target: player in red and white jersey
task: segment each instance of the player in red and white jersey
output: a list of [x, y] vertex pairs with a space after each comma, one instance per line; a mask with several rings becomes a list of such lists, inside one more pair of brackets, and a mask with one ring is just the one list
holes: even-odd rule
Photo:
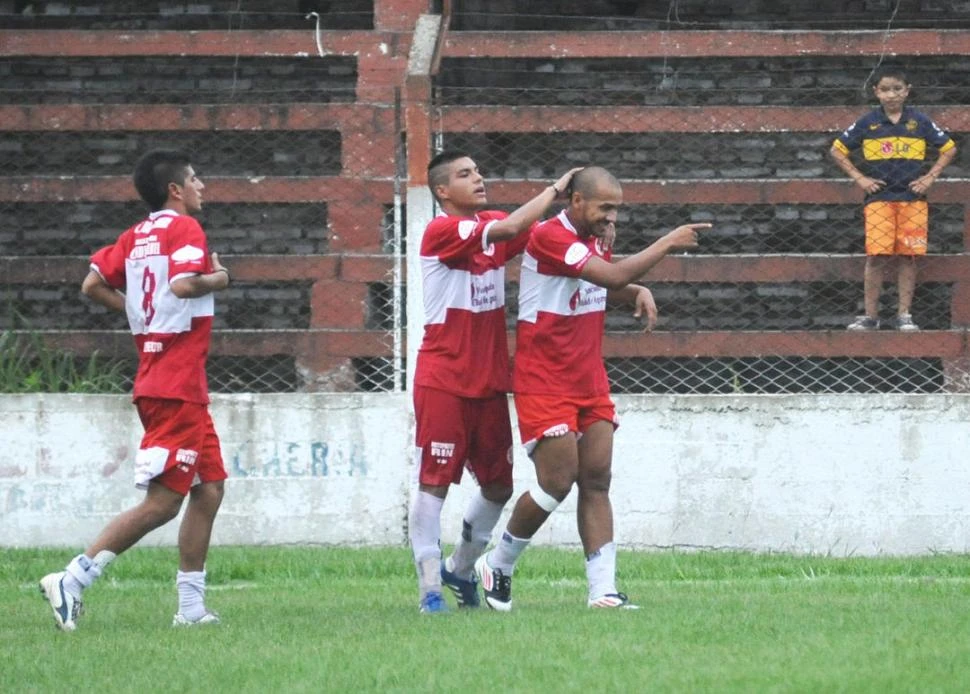
[[556, 217], [538, 225], [531, 234], [522, 263], [514, 377], [514, 396], [521, 437], [536, 467], [537, 484], [519, 497], [499, 544], [476, 562], [476, 572], [482, 584], [487, 606], [503, 611], [511, 610], [511, 579], [517, 559], [535, 533], [576, 484], [578, 488], [577, 520], [586, 560], [589, 607], [635, 607], [616, 589], [612, 507], [609, 498], [614, 430], [618, 423], [602, 356], [601, 346], [607, 301], [634, 303], [634, 317], [645, 317], [648, 331], [656, 323], [656, 307], [649, 289], [633, 283], [674, 248], [696, 247], [696, 233], [710, 224], [688, 224], [675, 229], [644, 250], [614, 263], [602, 239], [615, 233], [617, 212], [622, 202], [622, 190], [617, 179], [601, 167], [588, 167], [575, 174], [567, 208]]
[[203, 185], [185, 154], [157, 149], [142, 156], [134, 171], [134, 186], [151, 211], [149, 217], [121, 234], [115, 243], [96, 252], [91, 259], [91, 269], [81, 286], [84, 294], [108, 308], [125, 312], [140, 356], [132, 396], [145, 430], [135, 462], [135, 485], [147, 491], [142, 502], [111, 520], [87, 550], [73, 559], [64, 570], [44, 576], [40, 586], [52, 609], [59, 629], [73, 630], [80, 612], [82, 591], [93, 583], [116, 556], [177, 515], [187, 495], [189, 500], [179, 533], [180, 564], [176, 579], [180, 606], [172, 624], [178, 626], [217, 623], [219, 617], [205, 608], [205, 564], [214, 520], [222, 499], [226, 474], [218, 438], [208, 411], [209, 399], [205, 369], [210, 340], [214, 304], [213, 293], [229, 286], [230, 274], [213, 252], [210, 256], [205, 233], [193, 216], [201, 211]]
[[[419, 581], [420, 611], [430, 613], [447, 611], [442, 594], [443, 583], [453, 592], [460, 608], [480, 605], [473, 564], [487, 546], [502, 509], [512, 493], [511, 454], [512, 439], [507, 394], [511, 387], [505, 316], [505, 263], [523, 250], [531, 227], [569, 184], [573, 170], [510, 214], [483, 210], [487, 202], [484, 180], [473, 160], [463, 152], [443, 152], [434, 157], [428, 167], [428, 184], [443, 212], [427, 225], [420, 248], [424, 299], [424, 336], [417, 358], [413, 394], [416, 422], [415, 458], [418, 481], [411, 506], [409, 534]], [[443, 562], [440, 546], [440, 514], [450, 485], [459, 483], [466, 466], [474, 476], [482, 492], [473, 497], [464, 515], [462, 533], [452, 554]]]

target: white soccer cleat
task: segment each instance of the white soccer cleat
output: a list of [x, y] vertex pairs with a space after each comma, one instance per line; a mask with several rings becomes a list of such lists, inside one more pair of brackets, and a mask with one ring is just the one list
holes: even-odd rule
[[609, 608], [632, 609], [639, 609], [639, 606], [630, 602], [628, 597], [623, 593], [608, 593], [597, 598], [588, 600], [588, 607], [593, 608]]
[[487, 555], [482, 555], [474, 564], [475, 572], [482, 587], [486, 605], [490, 608], [498, 611], [507, 612], [512, 610], [511, 587], [512, 576], [504, 574], [502, 570], [490, 567], [487, 561]]
[[199, 619], [192, 621], [188, 619], [180, 613], [176, 613], [173, 618], [172, 627], [187, 627], [207, 625], [217, 625], [221, 623], [219, 616], [215, 612], [207, 611]]
[[54, 614], [57, 627], [63, 631], [74, 631], [76, 627], [76, 621], [82, 611], [82, 601], [64, 590], [63, 579], [66, 573], [62, 571], [49, 574], [43, 577], [39, 583], [40, 590], [48, 602]]

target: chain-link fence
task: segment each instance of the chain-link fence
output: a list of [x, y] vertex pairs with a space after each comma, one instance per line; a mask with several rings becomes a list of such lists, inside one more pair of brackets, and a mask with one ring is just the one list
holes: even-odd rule
[[[43, 46], [32, 54], [0, 56], [0, 104], [5, 104], [0, 144], [5, 160], [0, 203], [0, 255], [15, 258], [16, 277], [0, 286], [0, 328], [36, 332], [54, 346], [83, 354], [94, 349], [134, 369], [134, 351], [116, 338], [127, 328], [125, 320], [82, 298], [78, 290], [88, 256], [146, 214], [129, 181], [134, 164], [142, 152], [157, 147], [187, 150], [206, 189], [201, 220], [211, 247], [233, 271], [234, 284], [218, 296], [209, 374], [213, 392], [254, 392], [306, 390], [373, 391], [403, 389], [403, 300], [400, 108], [395, 85], [369, 91], [353, 46], [317, 55], [314, 11], [322, 13], [325, 31], [373, 32], [373, 2], [338, 0], [330, 2], [131, 3], [20, 2], [17, 12], [2, 15], [3, 28], [92, 43], [89, 50]], [[248, 30], [258, 43], [264, 30], [286, 30], [311, 52], [271, 55], [257, 47], [246, 54], [226, 55], [187, 43], [170, 49], [171, 55], [140, 55], [137, 49], [118, 52], [118, 30], [139, 31], [151, 41], [192, 40], [185, 30], [213, 31], [219, 40]], [[54, 30], [96, 30], [104, 33], [64, 34]], [[33, 272], [45, 262], [54, 272]]]
[[[968, 53], [927, 52], [891, 58], [905, 65], [912, 88], [907, 100], [949, 130], [959, 154], [929, 190], [928, 254], [918, 259], [911, 313], [920, 331], [895, 330], [899, 291], [891, 269], [878, 305], [881, 330], [846, 330], [865, 311], [863, 194], [828, 154], [835, 136], [876, 104], [870, 83], [874, 67], [891, 59], [881, 54], [829, 51], [805, 55], [780, 38], [767, 38], [763, 55], [685, 55], [675, 29], [731, 27], [711, 9], [731, 3], [672, 3], [650, 16], [645, 3], [590, 3], [561, 5], [562, 13], [531, 14], [514, 2], [488, 7], [460, 1], [432, 92], [434, 146], [468, 150], [489, 179], [491, 203], [509, 210], [570, 167], [594, 163], [610, 169], [625, 186], [616, 253], [631, 254], [682, 222], [711, 222], [697, 251], [667, 259], [647, 277], [661, 313], [656, 331], [645, 336], [623, 307], [611, 309], [604, 343], [608, 369], [616, 393], [931, 392], [965, 390], [970, 377], [964, 329], [969, 323], [965, 255], [968, 189], [963, 135], [970, 127], [965, 95], [970, 84]], [[404, 387], [404, 165], [400, 62], [405, 59], [410, 35], [375, 31], [375, 2], [278, 3], [99, 3], [20, 3], [32, 10], [0, 16], [8, 30], [87, 29], [107, 32], [167, 30], [237, 31], [290, 30], [315, 51], [313, 10], [321, 14], [325, 31], [348, 32], [359, 45], [307, 55], [271, 55], [268, 49], [223, 56], [173, 39], [171, 56], [44, 50], [28, 55], [0, 54], [0, 143], [5, 163], [0, 182], [0, 256], [15, 258], [13, 275], [0, 285], [0, 328], [37, 330], [51, 343], [87, 355], [93, 348], [134, 363], [122, 316], [109, 315], [77, 294], [87, 256], [144, 214], [128, 182], [135, 159], [151, 146], [189, 149], [207, 189], [202, 221], [211, 243], [233, 271], [234, 285], [218, 297], [210, 380], [214, 392], [399, 390]], [[526, 55], [513, 35], [522, 28], [592, 34], [592, 30], [636, 29], [659, 47], [656, 57]], [[485, 28], [517, 54], [469, 56], [462, 42]], [[887, 1], [856, 27], [874, 29], [906, 18], [906, 9]], [[778, 18], [748, 11], [734, 28], [775, 28]], [[510, 329], [514, 329], [517, 289], [514, 270], [507, 291]], [[967, 18], [949, 4], [947, 21]], [[793, 3], [806, 18], [813, 15], [808, 3]], [[938, 157], [930, 145], [922, 172]], [[802, 26], [832, 28], [819, 18]]]
[[[936, 392], [965, 389], [967, 364], [962, 355], [965, 295], [966, 157], [960, 152], [931, 189], [927, 256], [886, 258], [883, 292], [870, 311], [877, 320], [860, 325], [856, 317], [865, 315], [866, 238], [862, 190], [835, 164], [829, 151], [840, 132], [878, 105], [871, 84], [879, 56], [840, 56], [739, 58], [444, 58], [436, 84], [435, 121], [439, 146], [468, 151], [491, 180], [501, 180], [501, 196], [524, 200], [529, 180], [551, 181], [570, 167], [594, 164], [606, 167], [623, 182], [625, 203], [618, 220], [617, 254], [634, 253], [681, 223], [710, 222], [697, 251], [665, 261], [646, 277], [661, 314], [655, 333], [646, 336], [622, 309], [607, 315], [606, 361], [615, 392], [640, 393]], [[914, 56], [902, 62], [912, 88], [907, 101], [947, 129], [958, 146], [969, 123], [964, 105], [970, 66], [949, 56]], [[881, 131], [849, 153], [859, 170], [877, 179], [915, 179], [928, 171], [939, 155], [931, 133], [906, 112], [902, 132]], [[901, 304], [897, 276], [905, 266], [916, 270], [915, 294], [910, 302], [904, 286], [902, 307], [914, 322], [897, 325]], [[869, 249], [870, 253], [911, 252], [898, 247]], [[506, 295], [517, 295], [513, 280]]]

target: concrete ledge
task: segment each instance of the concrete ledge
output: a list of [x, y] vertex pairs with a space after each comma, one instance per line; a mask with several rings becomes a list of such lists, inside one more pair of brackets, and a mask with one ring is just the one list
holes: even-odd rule
[[[848, 555], [918, 554], [968, 551], [970, 520], [965, 491], [970, 481], [964, 454], [970, 445], [970, 396], [617, 396], [621, 424], [615, 443], [613, 490], [617, 538], [622, 546], [736, 549]], [[409, 394], [379, 395], [247, 395], [215, 397], [212, 410], [230, 472], [225, 503], [213, 535], [215, 544], [319, 543], [353, 545], [399, 545], [406, 542], [406, 521], [413, 471]], [[0, 395], [0, 435], [6, 443], [0, 453], [0, 546], [84, 546], [113, 515], [136, 503], [141, 496], [131, 485], [132, 461], [142, 430], [126, 396]], [[574, 491], [535, 537], [538, 545], [577, 546]], [[460, 530], [461, 513], [475, 486], [468, 478], [450, 493], [443, 520], [443, 542], [451, 544]], [[514, 449], [516, 495], [535, 481], [531, 464], [517, 444]], [[144, 544], [174, 544], [178, 525], [173, 523], [147, 537]]]

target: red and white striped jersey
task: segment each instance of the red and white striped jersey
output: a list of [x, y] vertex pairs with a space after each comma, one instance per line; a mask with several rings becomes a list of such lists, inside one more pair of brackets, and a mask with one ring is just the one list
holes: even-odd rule
[[101, 249], [91, 257], [91, 269], [99, 273], [108, 285], [126, 293], [125, 309], [139, 354], [139, 365], [135, 379], [133, 396], [171, 399], [200, 403], [209, 403], [205, 366], [209, 348], [215, 299], [211, 293], [197, 298], [180, 299], [171, 291], [170, 283], [178, 278], [213, 272], [204, 231], [194, 218], [168, 209], [151, 213], [147, 219], [122, 233], [114, 244]]
[[421, 246], [424, 305], [424, 338], [417, 356], [415, 383], [468, 398], [482, 398], [509, 391], [511, 386], [505, 315], [505, 263], [521, 252], [528, 239], [528, 232], [508, 241], [496, 243], [488, 242], [487, 231], [491, 224], [508, 216], [502, 211], [482, 211], [472, 218], [441, 215], [431, 221], [425, 231]]
[[581, 279], [579, 275], [585, 265], [594, 255], [610, 261], [612, 252], [603, 248], [598, 237], [582, 239], [563, 212], [556, 217], [539, 224], [531, 235], [522, 261], [514, 377], [514, 392], [533, 394], [561, 394], [582, 397], [608, 395], [609, 385], [602, 356], [602, 341], [608, 290]]

